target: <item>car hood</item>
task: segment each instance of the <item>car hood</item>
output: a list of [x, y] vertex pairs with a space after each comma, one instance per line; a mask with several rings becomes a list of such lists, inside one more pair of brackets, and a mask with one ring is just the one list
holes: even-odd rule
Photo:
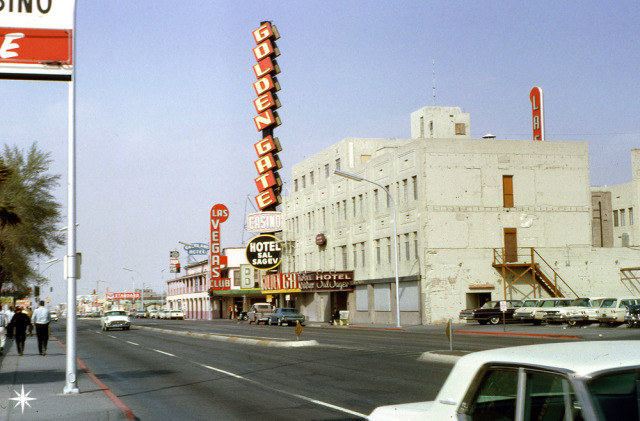
[[424, 402], [418, 402], [402, 404], [383, 406], [377, 408], [369, 415], [368, 420], [371, 421], [394, 420], [410, 421], [415, 420], [425, 420], [425, 416], [434, 405], [434, 401], [426, 401]]

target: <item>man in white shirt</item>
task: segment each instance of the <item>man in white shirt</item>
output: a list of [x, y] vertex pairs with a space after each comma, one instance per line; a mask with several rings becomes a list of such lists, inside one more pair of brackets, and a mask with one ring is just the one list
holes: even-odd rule
[[49, 332], [49, 324], [51, 320], [50, 314], [49, 310], [45, 306], [45, 302], [40, 300], [39, 306], [33, 313], [31, 321], [35, 325], [39, 351], [42, 356], [46, 355], [46, 351], [47, 347]]

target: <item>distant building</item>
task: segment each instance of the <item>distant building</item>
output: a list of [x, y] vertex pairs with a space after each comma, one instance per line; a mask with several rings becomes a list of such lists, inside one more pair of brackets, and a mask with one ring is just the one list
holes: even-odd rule
[[[335, 307], [350, 311], [351, 322], [395, 324], [395, 296], [394, 243], [398, 246], [401, 324], [431, 324], [457, 318], [461, 309], [480, 305], [484, 300], [562, 295], [567, 296], [640, 293], [638, 282], [622, 278], [620, 269], [638, 265], [639, 251], [612, 247], [606, 238], [596, 242], [593, 203], [606, 201], [606, 194], [594, 196], [589, 185], [588, 151], [586, 142], [573, 142], [470, 139], [469, 117], [457, 108], [427, 107], [411, 114], [411, 139], [345, 139], [292, 167], [292, 189], [283, 202], [285, 256], [281, 272], [299, 274], [301, 279], [340, 273], [352, 279], [345, 290], [308, 289], [295, 294], [295, 303], [311, 321], [328, 321]], [[638, 239], [637, 224], [630, 230], [629, 215], [638, 204], [639, 155], [634, 151], [634, 178], [630, 184], [611, 189], [612, 211], [618, 211], [618, 226], [613, 212], [613, 247], [624, 245], [623, 233], [628, 231], [629, 245]], [[357, 182], [333, 174], [336, 169], [379, 183]], [[397, 238], [393, 238], [393, 211], [385, 188], [390, 192], [396, 205]], [[606, 205], [601, 230], [604, 237], [608, 236]], [[620, 211], [624, 210], [626, 231], [622, 230]], [[616, 194], [630, 199], [617, 201]]]
[[258, 288], [256, 275], [251, 271], [254, 280], [250, 288], [241, 288], [241, 267], [248, 266], [244, 248], [225, 248], [222, 255], [227, 256], [227, 265], [222, 267], [222, 278], [230, 278], [231, 286], [229, 290], [214, 291], [212, 295], [209, 294], [210, 282], [208, 261], [195, 262], [184, 267], [185, 275], [167, 281], [167, 309], [179, 309], [183, 311], [186, 318], [207, 320], [223, 318], [229, 318], [231, 309], [231, 317], [236, 317], [236, 312], [247, 311], [252, 302], [263, 301], [262, 291]]

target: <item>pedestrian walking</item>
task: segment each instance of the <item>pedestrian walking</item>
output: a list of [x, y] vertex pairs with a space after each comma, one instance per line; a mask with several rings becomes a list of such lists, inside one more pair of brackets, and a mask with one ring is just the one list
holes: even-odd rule
[[35, 326], [39, 351], [40, 355], [45, 356], [47, 348], [49, 333], [49, 325], [51, 321], [50, 311], [45, 307], [45, 302], [41, 300], [39, 303], [39, 307], [34, 311], [33, 316], [31, 321]]
[[[31, 319], [32, 314], [32, 310], [31, 307], [27, 307], [22, 309], [22, 313], [26, 315]], [[33, 336], [33, 326], [34, 325], [30, 324], [28, 326], [28, 336]]]
[[7, 330], [8, 323], [6, 314], [4, 312], [0, 312], [0, 355], [3, 355], [6, 338]]
[[5, 333], [7, 339], [13, 339], [13, 326], [11, 323], [11, 321], [14, 315], [15, 314], [12, 306], [7, 306], [5, 311], [4, 312], [6, 319], [7, 324]]
[[31, 325], [31, 321], [28, 315], [22, 312], [22, 308], [17, 308], [15, 313], [10, 323], [14, 329], [14, 335], [19, 356], [23, 355], [26, 336], [27, 327]]

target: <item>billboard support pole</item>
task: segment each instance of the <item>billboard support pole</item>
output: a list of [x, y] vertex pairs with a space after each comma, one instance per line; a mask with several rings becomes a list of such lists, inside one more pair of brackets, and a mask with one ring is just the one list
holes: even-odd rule
[[76, 51], [77, 28], [76, 23], [76, 5], [74, 1], [73, 12], [72, 56], [74, 62], [72, 68], [71, 80], [69, 84], [68, 114], [68, 209], [66, 270], [67, 280], [67, 304], [66, 351], [66, 370], [64, 394], [79, 394], [77, 383], [77, 367], [76, 363], [77, 357], [76, 341], [77, 337], [76, 314], [76, 284], [79, 263], [76, 250], [76, 178], [75, 151], [75, 114], [76, 96], [75, 92], [77, 59], [75, 55]]

